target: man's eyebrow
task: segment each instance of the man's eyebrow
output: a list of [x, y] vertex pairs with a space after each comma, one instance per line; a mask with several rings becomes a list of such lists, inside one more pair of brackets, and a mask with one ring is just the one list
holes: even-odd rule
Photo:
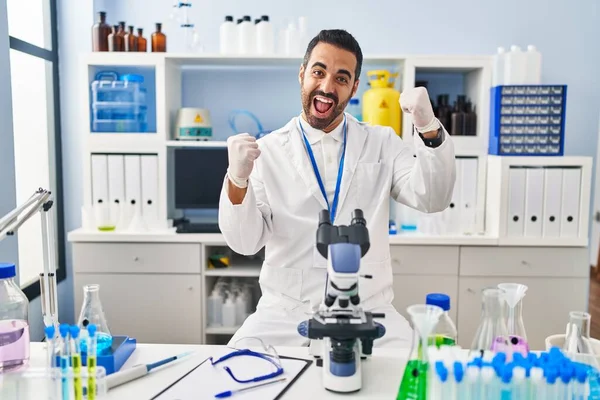
[[[351, 74], [348, 70], [344, 69], [341, 69], [337, 71], [339, 72], [337, 73], [347, 75], [349, 79], [352, 79], [352, 75]], [[327, 68], [327, 66], [323, 63], [318, 61], [314, 63], [313, 63], [312, 67], [320, 67], [326, 70]]]

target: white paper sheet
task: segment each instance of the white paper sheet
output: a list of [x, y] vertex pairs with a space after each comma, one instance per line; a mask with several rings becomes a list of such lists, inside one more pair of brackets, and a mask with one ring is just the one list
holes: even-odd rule
[[[213, 366], [209, 359], [160, 395], [156, 396], [151, 400], [192, 400], [209, 399], [214, 400], [217, 393], [255, 385], [266, 381], [239, 384], [222, 368], [227, 365], [238, 379], [243, 380], [265, 375], [275, 371], [275, 366], [266, 360], [251, 356], [237, 356]], [[307, 360], [281, 359], [284, 372], [272, 380], [287, 377], [285, 381], [275, 383], [233, 394], [232, 400], [272, 400], [277, 398], [302, 370], [307, 364]], [[214, 360], [233, 351], [231, 348], [225, 348], [212, 356]]]

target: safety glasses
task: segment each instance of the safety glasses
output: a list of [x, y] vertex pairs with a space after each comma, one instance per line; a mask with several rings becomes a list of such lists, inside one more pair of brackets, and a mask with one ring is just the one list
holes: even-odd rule
[[280, 375], [284, 372], [279, 356], [275, 349], [270, 345], [266, 345], [261, 339], [253, 337], [248, 338], [242, 338], [236, 341], [234, 346], [236, 350], [215, 360], [211, 357], [208, 358], [213, 366], [231, 359], [235, 357], [246, 356], [259, 358], [264, 360], [273, 366], [268, 369], [272, 371], [255, 377], [235, 375], [229, 366], [222, 367], [231, 377], [235, 382], [242, 383], [258, 382], [271, 379]]

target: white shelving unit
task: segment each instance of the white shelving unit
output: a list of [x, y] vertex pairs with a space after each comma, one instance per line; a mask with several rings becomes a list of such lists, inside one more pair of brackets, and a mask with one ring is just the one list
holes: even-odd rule
[[[236, 331], [237, 327], [209, 327], [206, 320], [206, 301], [211, 285], [219, 276], [258, 279], [261, 265], [253, 259], [247, 264], [232, 263], [228, 269], [207, 269], [207, 248], [228, 246], [220, 234], [176, 234], [167, 221], [173, 217], [172, 151], [177, 148], [226, 147], [225, 137], [207, 141], [173, 140], [175, 117], [183, 102], [184, 74], [220, 70], [224, 79], [237, 71], [274, 71], [299, 67], [303, 56], [252, 57], [161, 53], [91, 53], [81, 59], [79, 127], [84, 139], [83, 191], [85, 207], [93, 203], [91, 157], [96, 154], [117, 155], [155, 155], [157, 161], [156, 204], [159, 223], [155, 230], [147, 232], [102, 232], [82, 228], [69, 233], [69, 241], [74, 243], [75, 292], [80, 293], [82, 284], [98, 282], [108, 287], [112, 297], [107, 301], [114, 323], [141, 341], [154, 342], [204, 343], [225, 339]], [[495, 283], [495, 279], [530, 279], [532, 285], [542, 292], [553, 283], [544, 274], [543, 266], [556, 263], [556, 276], [572, 279], [572, 293], [580, 293], [587, 285], [586, 270], [559, 267], [556, 257], [545, 256], [545, 250], [551, 247], [566, 260], [575, 257], [579, 260], [588, 244], [587, 235], [591, 172], [591, 159], [582, 157], [488, 157], [489, 91], [491, 83], [491, 56], [398, 55], [364, 56], [363, 67], [364, 83], [367, 70], [385, 68], [401, 74], [395, 84], [398, 91], [413, 88], [420, 73], [442, 72], [459, 76], [466, 94], [477, 107], [477, 136], [452, 136], [457, 158], [477, 158], [476, 227], [470, 234], [453, 234], [438, 236], [403, 234], [389, 236], [394, 256], [394, 274], [395, 306], [402, 312], [406, 305], [422, 300], [427, 290], [448, 291], [457, 307], [459, 330], [470, 334], [480, 317], [473, 306], [478, 288]], [[514, 237], [506, 234], [508, 192], [508, 172], [513, 166], [582, 168], [579, 198], [578, 234], [570, 237]], [[151, 133], [92, 133], [90, 126], [90, 84], [96, 72], [103, 69], [140, 71], [153, 80], [152, 102], [155, 107]], [[185, 304], [181, 318], [167, 305], [157, 301], [155, 305], [165, 317], [146, 311], [146, 302], [156, 302], [155, 292], [145, 293], [128, 305], [131, 310], [122, 310], [122, 304], [129, 302], [128, 285], [141, 284], [172, 297], [173, 304]], [[140, 312], [139, 321], [147, 320], [160, 325], [166, 317], [170, 324], [188, 324], [190, 329], [182, 330], [177, 338], [171, 338], [166, 330], [146, 337], [148, 330], [128, 319], [131, 312]], [[405, 142], [412, 146], [412, 129], [409, 116], [403, 115], [402, 137]], [[575, 296], [565, 309], [575, 309], [586, 300]], [[172, 265], [160, 258], [160, 254], [176, 254], [177, 262]], [[522, 272], [518, 267], [524, 263], [536, 266], [535, 279], [530, 271]], [[504, 275], [497, 271], [506, 264], [514, 268]], [[561, 316], [557, 316], [553, 326], [564, 327]], [[140, 262], [148, 252], [156, 255]], [[484, 269], [481, 260], [490, 260]], [[547, 333], [540, 330], [537, 340]], [[357, 96], [362, 98], [363, 84]], [[293, 79], [289, 85], [298, 85]]]

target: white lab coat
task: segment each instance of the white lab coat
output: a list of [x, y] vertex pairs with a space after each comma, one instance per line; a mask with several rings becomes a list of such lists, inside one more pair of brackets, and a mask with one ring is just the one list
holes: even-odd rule
[[[233, 342], [241, 337], [257, 336], [274, 345], [304, 345], [307, 340], [298, 334], [296, 328], [298, 323], [309, 318], [308, 314], [316, 309], [323, 299], [326, 277], [326, 261], [315, 249], [319, 212], [327, 207], [305, 148], [298, 124], [298, 117], [294, 117], [287, 125], [257, 140], [262, 155], [256, 160], [248, 185], [248, 190], [242, 204], [234, 205], [229, 201], [227, 179], [224, 180], [219, 209], [219, 226], [228, 245], [237, 253], [247, 255], [255, 254], [265, 246], [265, 259], [261, 269], [259, 281], [262, 293], [256, 313], [250, 316], [231, 341]], [[361, 274], [373, 275], [373, 279], [363, 279], [358, 283], [362, 307], [373, 312], [386, 312], [386, 318], [380, 321], [387, 328], [386, 337], [375, 341], [375, 346], [385, 342], [401, 346], [411, 346], [412, 332], [408, 323], [391, 305], [393, 295], [389, 240], [389, 198], [424, 212], [440, 212], [447, 208], [451, 200], [456, 174], [453, 142], [446, 131], [443, 144], [437, 148], [428, 148], [417, 135], [415, 139], [415, 159], [412, 149], [403, 142], [390, 127], [365, 125], [346, 113], [348, 127], [345, 161], [335, 225], [350, 224], [352, 211], [359, 208], [363, 211], [370, 237], [370, 249], [361, 261]]]

